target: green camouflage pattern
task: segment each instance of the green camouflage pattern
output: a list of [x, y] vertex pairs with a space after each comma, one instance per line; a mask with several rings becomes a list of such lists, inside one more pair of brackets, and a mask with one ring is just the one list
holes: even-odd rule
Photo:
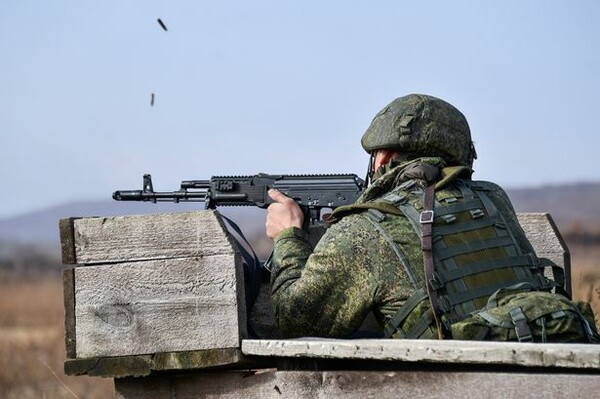
[[[439, 158], [421, 158], [413, 161], [394, 164], [364, 192], [355, 205], [336, 209], [333, 215], [336, 222], [331, 225], [313, 250], [306, 232], [296, 228], [288, 228], [275, 239], [271, 280], [271, 291], [276, 319], [282, 335], [287, 337], [310, 336], [336, 337], [343, 338], [350, 337], [360, 326], [368, 312], [371, 310], [382, 327], [415, 291], [408, 279], [405, 268], [389, 243], [370, 221], [366, 213], [369, 208], [380, 209], [386, 213], [386, 218], [380, 224], [391, 236], [400, 250], [419, 273], [418, 278], [422, 283], [423, 261], [420, 240], [406, 217], [394, 207], [388, 209], [377, 199], [403, 182], [401, 175], [416, 179], [415, 173], [406, 173], [417, 161], [440, 168], [439, 177], [445, 183], [436, 190], [437, 198], [458, 194], [444, 167], [444, 161]], [[508, 198], [500, 187], [487, 182], [488, 195], [505, 215], [509, 228], [514, 232], [517, 241], [525, 253], [534, 252], [521, 228]], [[404, 323], [409, 324], [416, 322], [410, 318]], [[454, 178], [459, 178], [461, 174], [453, 174]], [[423, 180], [417, 178], [418, 183], [424, 184]]]
[[361, 139], [362, 146], [369, 153], [383, 148], [396, 149], [404, 153], [412, 153], [421, 156], [441, 157], [450, 165], [462, 165], [471, 168], [476, 155], [472, 141], [468, 122], [462, 113], [452, 105], [435, 97], [419, 94], [412, 94], [396, 99], [381, 110], [375, 117]]
[[454, 339], [467, 340], [481, 339], [499, 341], [517, 341], [518, 339], [510, 313], [512, 309], [519, 307], [522, 311], [530, 328], [533, 342], [572, 342], [587, 343], [597, 338], [593, 314], [589, 305], [582, 302], [575, 303], [563, 296], [547, 292], [524, 292], [510, 293], [501, 297], [496, 306], [477, 312], [471, 317], [452, 325], [452, 335]]

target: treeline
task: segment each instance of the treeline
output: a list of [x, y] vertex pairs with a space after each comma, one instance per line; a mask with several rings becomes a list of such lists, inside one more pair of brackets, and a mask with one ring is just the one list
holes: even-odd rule
[[41, 277], [51, 275], [59, 275], [64, 266], [61, 261], [60, 256], [50, 249], [34, 244], [25, 244], [5, 242], [0, 242], [0, 277], [6, 278], [9, 277]]
[[589, 246], [600, 246], [600, 230], [589, 230], [578, 228], [571, 228], [565, 230], [562, 234], [568, 246], [572, 245]]

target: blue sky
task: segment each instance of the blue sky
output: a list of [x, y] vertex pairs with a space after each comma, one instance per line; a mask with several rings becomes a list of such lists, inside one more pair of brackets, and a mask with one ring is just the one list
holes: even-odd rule
[[[269, 173], [365, 173], [367, 158], [358, 141], [376, 112], [396, 97], [415, 92], [438, 96], [456, 105], [468, 117], [478, 153], [474, 178], [495, 181], [508, 187], [536, 186], [578, 181], [600, 181], [598, 110], [600, 102], [600, 2], [594, 1], [311, 1], [67, 1], [1, 0], [0, 21], [0, 219], [72, 201], [108, 199], [115, 189], [140, 188], [142, 173], [152, 173], [156, 190], [175, 190], [184, 179], [204, 179], [214, 175]], [[156, 20], [161, 17], [169, 31], [162, 30]], [[154, 107], [150, 106], [151, 93], [155, 93]]]

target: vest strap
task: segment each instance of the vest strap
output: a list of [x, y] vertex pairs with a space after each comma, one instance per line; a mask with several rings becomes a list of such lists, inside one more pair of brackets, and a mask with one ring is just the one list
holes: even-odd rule
[[401, 332], [401, 330], [399, 327], [406, 318], [422, 301], [428, 299], [427, 293], [422, 289], [417, 289], [408, 299], [398, 310], [394, 315], [386, 324], [384, 327], [384, 338], [390, 338], [394, 333], [399, 332], [401, 336], [401, 338], [405, 338], [405, 334]]
[[425, 283], [433, 314], [434, 319], [438, 334], [438, 339], [444, 339], [444, 334], [441, 323], [441, 311], [439, 308], [439, 302], [437, 292], [434, 286], [435, 276], [434, 262], [432, 250], [432, 241], [434, 214], [435, 184], [431, 184], [425, 188], [423, 212], [420, 215], [419, 221], [421, 225], [421, 239], [424, 263], [424, 267]]

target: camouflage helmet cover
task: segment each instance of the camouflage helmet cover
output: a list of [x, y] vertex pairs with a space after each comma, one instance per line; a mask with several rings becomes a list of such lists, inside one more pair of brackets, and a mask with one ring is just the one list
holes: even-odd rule
[[467, 121], [463, 114], [451, 104], [432, 96], [417, 94], [412, 94], [396, 99], [381, 110], [374, 118], [361, 140], [362, 147], [369, 153], [379, 149], [394, 149], [407, 153], [412, 153], [422, 156], [434, 156], [443, 158], [450, 165], [462, 165], [471, 168], [476, 155]]

